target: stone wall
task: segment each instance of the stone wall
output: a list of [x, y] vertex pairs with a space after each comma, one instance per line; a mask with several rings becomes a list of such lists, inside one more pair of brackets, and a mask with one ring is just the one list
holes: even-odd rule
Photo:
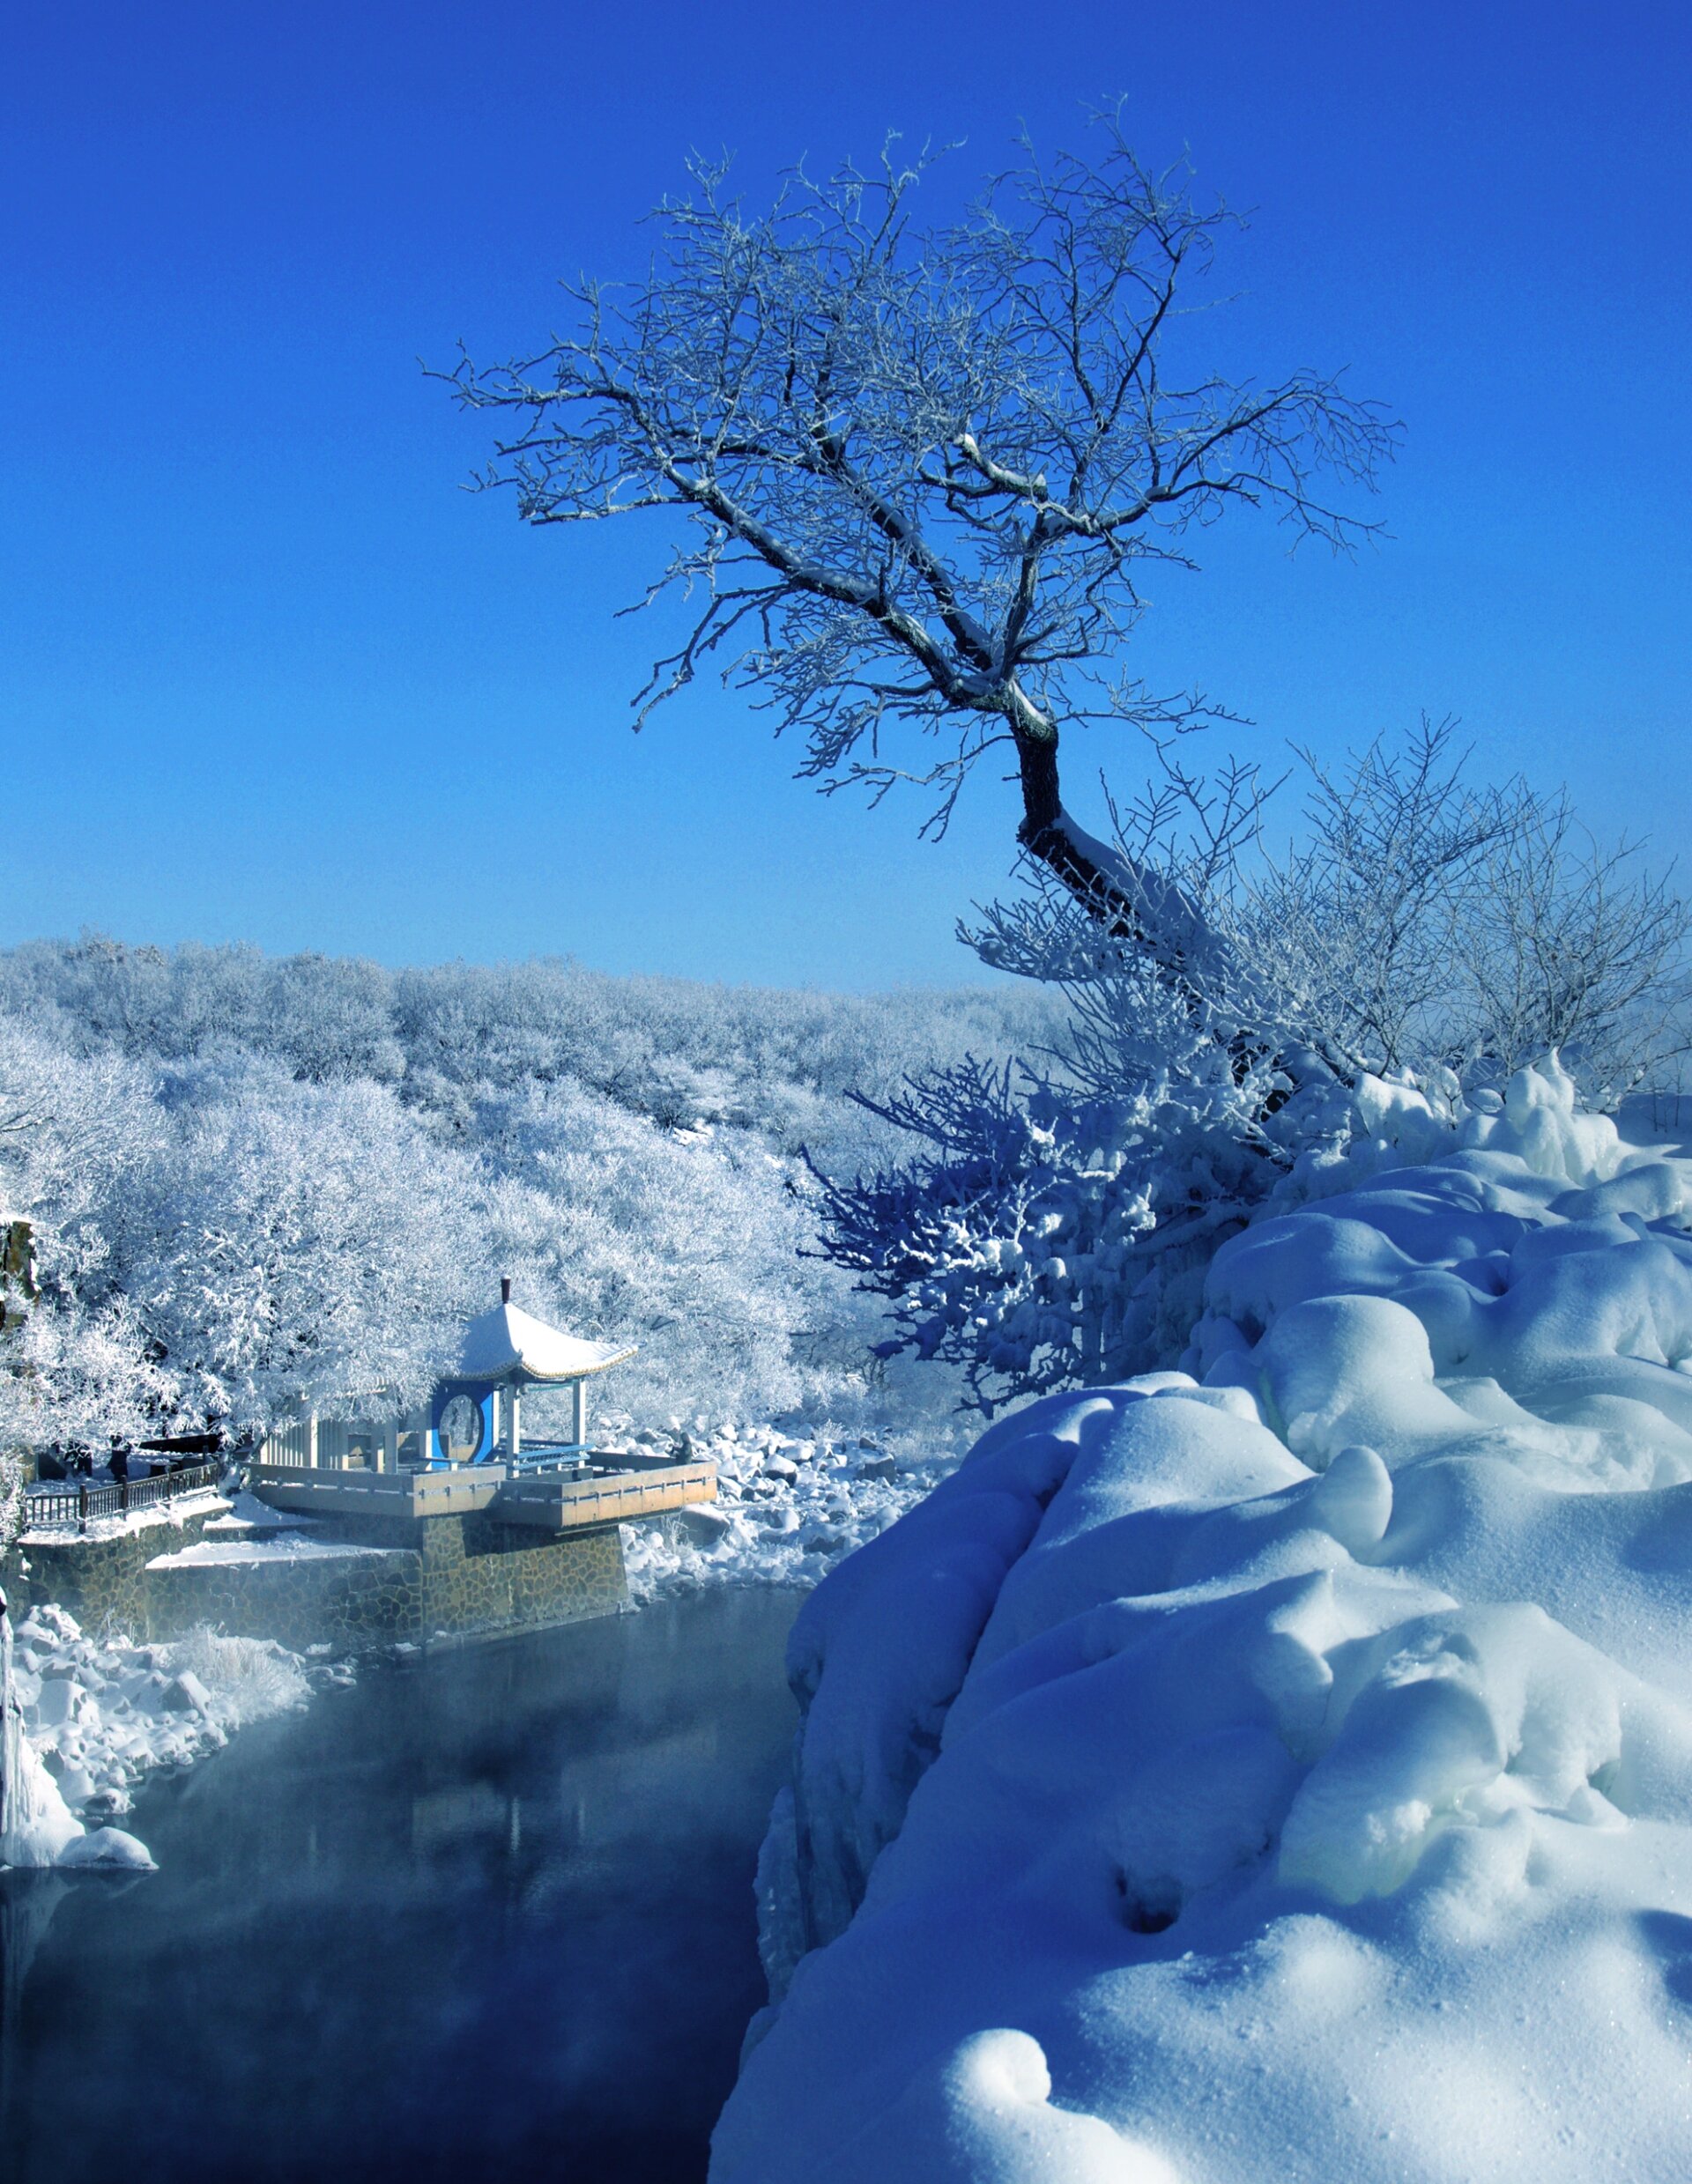
[[15, 1621], [38, 1603], [53, 1602], [65, 1607], [87, 1631], [122, 1630], [139, 1639], [152, 1635], [149, 1622], [150, 1581], [146, 1565], [154, 1558], [197, 1542], [209, 1518], [227, 1513], [228, 1503], [209, 1499], [192, 1514], [169, 1516], [105, 1536], [82, 1537], [68, 1531], [60, 1538], [16, 1544], [0, 1558], [0, 1581]]
[[149, 1572], [149, 1635], [156, 1640], [174, 1635], [205, 1622], [228, 1634], [273, 1639], [299, 1651], [325, 1642], [338, 1650], [367, 1650], [404, 1640], [417, 1642], [422, 1627], [422, 1557], [415, 1551], [394, 1550], [380, 1554], [293, 1562], [228, 1563], [178, 1566]]
[[619, 1530], [615, 1525], [560, 1536], [501, 1522], [483, 1514], [426, 1520], [422, 1522], [423, 1626], [427, 1636], [535, 1628], [619, 1610], [629, 1603]]
[[19, 1618], [37, 1601], [58, 1601], [89, 1630], [122, 1629], [138, 1638], [165, 1639], [205, 1622], [229, 1633], [275, 1639], [297, 1649], [321, 1643], [360, 1651], [404, 1640], [420, 1645], [531, 1629], [621, 1610], [629, 1604], [620, 1532], [615, 1525], [560, 1536], [471, 1514], [414, 1520], [339, 1517], [313, 1524], [311, 1539], [381, 1548], [382, 1553], [284, 1561], [207, 1563], [150, 1569], [152, 1560], [194, 1543], [216, 1505], [180, 1524], [155, 1525], [107, 1539], [67, 1538], [0, 1557], [0, 1580]]

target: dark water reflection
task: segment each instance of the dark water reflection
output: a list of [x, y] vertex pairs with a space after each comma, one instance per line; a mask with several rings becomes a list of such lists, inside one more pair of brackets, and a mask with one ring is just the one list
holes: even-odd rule
[[728, 1591], [628, 1617], [437, 1657], [410, 1670], [369, 1670], [356, 1689], [322, 1696], [307, 1714], [246, 1731], [218, 1758], [148, 1793], [131, 1824], [161, 1862], [159, 1875], [114, 1883], [10, 1877], [3, 1914], [14, 1990], [0, 2094], [0, 2169], [9, 2184], [210, 2184], [211, 2180], [357, 2184], [388, 2179], [684, 2180], [703, 2176], [709, 2128], [732, 2081], [742, 2028], [762, 1998], [750, 1894], [756, 1849], [794, 1723], [780, 1663], [794, 1595]]

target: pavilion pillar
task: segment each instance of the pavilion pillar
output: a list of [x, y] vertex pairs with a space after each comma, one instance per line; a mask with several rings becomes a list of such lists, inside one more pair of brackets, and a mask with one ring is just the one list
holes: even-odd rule
[[578, 1377], [571, 1384], [572, 1409], [572, 1441], [578, 1447], [585, 1446], [587, 1428], [586, 1382], [584, 1378]]

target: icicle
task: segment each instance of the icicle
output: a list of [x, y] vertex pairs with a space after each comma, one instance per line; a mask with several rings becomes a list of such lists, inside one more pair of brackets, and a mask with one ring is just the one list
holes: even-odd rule
[[19, 1862], [13, 1838], [19, 1833], [17, 1810], [20, 1795], [22, 1734], [21, 1708], [14, 1692], [11, 1623], [4, 1593], [0, 1591], [0, 1865]]
[[65, 1804], [56, 1784], [23, 1736], [21, 1705], [15, 1692], [12, 1668], [12, 1631], [4, 1594], [0, 1594], [0, 1865], [50, 1866], [84, 1831]]

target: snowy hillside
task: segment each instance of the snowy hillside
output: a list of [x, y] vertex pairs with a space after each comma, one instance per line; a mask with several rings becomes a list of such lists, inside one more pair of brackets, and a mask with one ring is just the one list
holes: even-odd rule
[[1513, 1080], [1503, 1113], [1470, 1116], [1460, 1145], [1250, 1228], [1217, 1253], [1184, 1372], [1045, 1400], [999, 1422], [930, 1498], [829, 1577], [802, 1610], [789, 1661], [806, 1707], [792, 1793], [779, 1802], [759, 1877], [775, 2007], [754, 2024], [744, 2073], [716, 2135], [716, 2184], [1062, 2178], [1065, 2182], [1671, 2178], [1692, 2161], [1692, 1164], [1625, 1147], [1554, 1069]]

